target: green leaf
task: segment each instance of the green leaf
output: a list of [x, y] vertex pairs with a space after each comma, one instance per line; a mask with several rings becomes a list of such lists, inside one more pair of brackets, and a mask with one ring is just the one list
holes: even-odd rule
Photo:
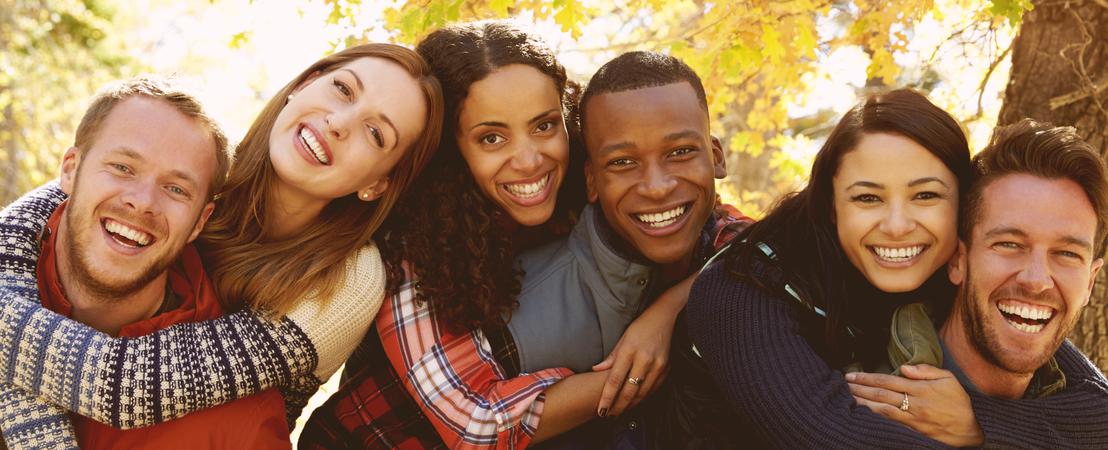
[[233, 49], [241, 48], [243, 44], [247, 43], [250, 39], [252, 35], [252, 31], [243, 31], [232, 35], [232, 36], [228, 46]]
[[990, 6], [989, 10], [994, 16], [1007, 18], [1012, 27], [1018, 27], [1022, 21], [1022, 16], [1026, 11], [1030, 11], [1033, 7], [1031, 0], [991, 0], [992, 5]]

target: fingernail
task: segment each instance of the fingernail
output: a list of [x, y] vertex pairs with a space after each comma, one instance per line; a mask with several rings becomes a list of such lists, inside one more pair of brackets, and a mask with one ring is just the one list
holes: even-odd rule
[[600, 408], [598, 415], [600, 417], [606, 417], [608, 410], [608, 408]]
[[849, 381], [854, 381], [856, 377], [855, 373], [851, 372], [853, 373], [847, 373], [845, 376], [846, 380]]

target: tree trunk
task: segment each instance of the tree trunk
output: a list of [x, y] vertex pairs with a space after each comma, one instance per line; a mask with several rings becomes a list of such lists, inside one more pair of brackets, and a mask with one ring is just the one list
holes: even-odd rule
[[[1059, 125], [1075, 126], [1082, 137], [1102, 154], [1108, 156], [1108, 0], [1061, 1], [1055, 0], [1036, 0], [1032, 11], [1028, 12], [1013, 45], [1012, 68], [998, 125], [1009, 124], [1026, 117]], [[1105, 276], [1107, 271], [1101, 270], [1091, 301], [1070, 337], [1102, 370], [1108, 372], [1108, 289]]]

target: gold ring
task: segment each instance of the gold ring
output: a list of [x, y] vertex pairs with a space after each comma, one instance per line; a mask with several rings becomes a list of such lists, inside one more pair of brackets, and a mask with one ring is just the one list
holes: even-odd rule
[[903, 393], [904, 396], [899, 408], [900, 410], [904, 412], [908, 412], [909, 410], [910, 405], [908, 397], [908, 396], [907, 392]]
[[642, 383], [643, 379], [641, 378], [633, 377], [629, 377], [626, 382], [632, 385], [639, 385]]

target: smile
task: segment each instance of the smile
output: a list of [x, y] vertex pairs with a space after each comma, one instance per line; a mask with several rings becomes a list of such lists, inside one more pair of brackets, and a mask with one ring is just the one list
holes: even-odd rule
[[902, 247], [895, 248], [893, 247], [868, 246], [872, 253], [876, 255], [879, 260], [890, 263], [905, 263], [911, 261], [929, 247], [925, 245], [914, 245], [916, 246]]
[[657, 213], [633, 214], [636, 219], [652, 228], [662, 228], [676, 223], [684, 214], [687, 209], [687, 204], [682, 204], [672, 209]]
[[317, 161], [324, 165], [330, 165], [331, 161], [327, 153], [313, 132], [306, 126], [302, 126], [299, 131], [298, 135], [300, 140], [304, 146]]
[[140, 248], [148, 246], [154, 240], [152, 235], [111, 219], [104, 219], [102, 222], [103, 227], [116, 242], [128, 248]]
[[550, 188], [553, 171], [550, 171], [537, 180], [528, 182], [507, 183], [499, 184], [513, 201], [523, 206], [532, 206], [543, 202], [547, 197]]
[[1036, 305], [1010, 300], [1003, 300], [997, 303], [997, 308], [1009, 325], [1018, 330], [1028, 333], [1037, 333], [1043, 330], [1053, 317], [1055, 313], [1054, 309], [1046, 306]]

